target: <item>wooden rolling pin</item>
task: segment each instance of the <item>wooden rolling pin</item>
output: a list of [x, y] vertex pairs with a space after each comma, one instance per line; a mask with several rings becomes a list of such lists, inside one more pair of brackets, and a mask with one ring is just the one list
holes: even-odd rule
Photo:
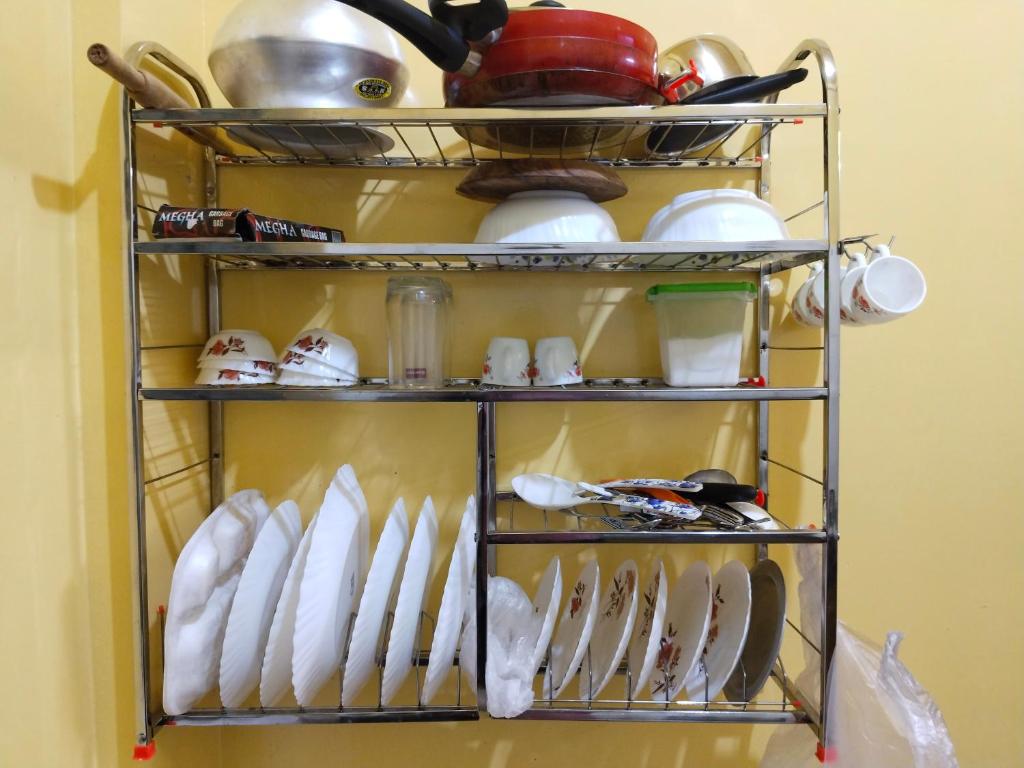
[[[158, 109], [190, 109], [191, 107], [184, 99], [158, 78], [132, 65], [101, 43], [95, 43], [88, 47], [87, 55], [90, 62], [124, 86], [128, 94], [138, 103], [144, 107]], [[205, 126], [190, 127], [186, 126], [174, 126], [180, 131], [199, 143], [212, 147], [219, 153], [231, 156], [235, 152], [220, 136], [216, 128]]]

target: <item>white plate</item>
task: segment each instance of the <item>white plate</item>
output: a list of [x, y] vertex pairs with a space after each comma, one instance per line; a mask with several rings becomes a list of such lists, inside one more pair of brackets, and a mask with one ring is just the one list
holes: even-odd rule
[[347, 494], [341, 492], [336, 481], [332, 481], [325, 494], [324, 501], [319, 512], [301, 582], [294, 637], [292, 681], [299, 706], [310, 706], [321, 688], [339, 668], [343, 657], [352, 612], [357, 605], [357, 582], [359, 578], [359, 513]]
[[762, 559], [750, 570], [751, 590], [752, 595], [748, 637], [741, 654], [741, 663], [736, 666], [724, 687], [725, 695], [730, 701], [749, 701], [760, 692], [770, 676], [778, 658], [784, 631], [786, 611], [786, 593], [784, 577], [778, 565], [770, 559]]
[[739, 660], [745, 642], [749, 624], [751, 604], [751, 589], [748, 569], [742, 562], [734, 560], [723, 565], [715, 575], [713, 582], [712, 615], [706, 643], [702, 653], [703, 664], [699, 664], [691, 671], [686, 683], [688, 697], [694, 701], [709, 701], [715, 698], [722, 689]]
[[412, 660], [420, 625], [420, 616], [425, 598], [427, 581], [431, 571], [432, 561], [437, 542], [438, 528], [432, 499], [428, 496], [424, 502], [413, 536], [401, 581], [392, 628], [389, 637], [382, 683], [381, 704], [386, 706], [398, 691], [412, 668]]
[[232, 601], [247, 557], [259, 531], [270, 512], [262, 493], [256, 490], [245, 490], [232, 495], [214, 510], [201, 524], [183, 548], [173, 571], [165, 626], [163, 704], [165, 713], [172, 715], [185, 713], [216, 684], [225, 630]]
[[360, 562], [358, 569], [359, 578], [357, 582], [356, 606], [360, 600], [370, 564], [369, 559], [369, 535], [370, 527], [368, 506], [365, 496], [356, 476], [354, 469], [351, 465], [345, 464], [337, 472], [333, 481], [334, 485], [349, 496], [349, 500], [354, 504], [359, 517], [358, 540], [358, 546]]
[[598, 616], [590, 643], [590, 653], [584, 657], [579, 682], [579, 698], [591, 701], [598, 696], [616, 672], [620, 661], [627, 649], [637, 611], [638, 574], [636, 563], [632, 560], [628, 560], [619, 566], [599, 603]]
[[638, 618], [630, 644], [627, 660], [629, 675], [627, 679], [626, 692], [627, 699], [636, 698], [636, 694], [646, 686], [657, 660], [667, 607], [668, 589], [667, 579], [663, 562], [659, 559], [655, 562], [652, 574], [640, 598], [638, 610]]
[[301, 515], [296, 503], [288, 500], [277, 507], [263, 526], [247, 559], [240, 578], [227, 623], [220, 663], [219, 687], [222, 705], [227, 708], [240, 707], [248, 695], [259, 683], [262, 662], [274, 613], [286, 576], [302, 534]]
[[546, 654], [554, 629], [560, 605], [562, 589], [562, 579], [559, 556], [555, 556], [551, 560], [540, 581], [533, 603], [534, 619], [537, 631], [534, 653], [531, 662], [531, 675], [535, 675]]
[[599, 602], [597, 598], [600, 576], [598, 564], [596, 560], [587, 562], [569, 594], [569, 600], [562, 613], [551, 648], [550, 669], [544, 680], [544, 698], [557, 698], [562, 692], [578, 669], [588, 646], [596, 618]]
[[461, 632], [469, 590], [469, 564], [466, 559], [468, 542], [475, 537], [475, 510], [467, 508], [462, 517], [459, 531], [453, 550], [434, 632], [420, 701], [422, 705], [429, 704], [450, 672]]
[[291, 687], [294, 631], [299, 598], [300, 586], [316, 521], [315, 515], [302, 537], [290, 566], [274, 613], [262, 666], [260, 684], [260, 702], [263, 707], [275, 707]]
[[693, 564], [686, 569], [673, 588], [669, 596], [664, 626], [659, 643], [659, 651], [651, 682], [651, 698], [658, 701], [672, 701], [679, 695], [690, 671], [697, 664], [707, 639], [711, 617], [711, 571], [707, 564], [701, 561]]
[[408, 519], [403, 499], [399, 498], [392, 509], [386, 522], [371, 563], [352, 632], [352, 637], [343, 677], [342, 706], [350, 706], [370, 676], [376, 664], [377, 651], [387, 612], [397, 592], [397, 578], [406, 554], [409, 537]]

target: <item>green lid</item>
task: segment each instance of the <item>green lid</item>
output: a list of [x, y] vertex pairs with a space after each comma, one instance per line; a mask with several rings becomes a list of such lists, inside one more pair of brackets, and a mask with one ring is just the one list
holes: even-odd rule
[[673, 294], [727, 293], [734, 292], [740, 292], [745, 293], [752, 297], [756, 295], [756, 288], [753, 282], [714, 282], [671, 284], [661, 284], [650, 287], [646, 293], [648, 301], [660, 295]]

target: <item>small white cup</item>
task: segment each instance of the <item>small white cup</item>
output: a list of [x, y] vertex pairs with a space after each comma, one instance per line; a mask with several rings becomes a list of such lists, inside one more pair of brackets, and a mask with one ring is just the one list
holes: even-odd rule
[[530, 386], [530, 355], [528, 343], [524, 338], [494, 337], [490, 341], [484, 360], [481, 380], [483, 384], [502, 386]]
[[575, 344], [570, 337], [553, 337], [537, 340], [534, 360], [530, 374], [535, 386], [561, 386], [583, 383], [583, 377]]
[[842, 324], [851, 325], [861, 325], [864, 323], [854, 314], [852, 306], [852, 294], [854, 286], [867, 266], [867, 261], [864, 254], [855, 254], [850, 257], [850, 261], [843, 278], [840, 289], [840, 316]]
[[926, 281], [921, 270], [908, 259], [891, 255], [887, 246], [882, 245], [874, 248], [875, 255], [862, 271], [851, 288], [851, 312], [856, 324], [877, 324], [891, 321], [904, 316], [917, 309], [923, 302], [927, 292]]

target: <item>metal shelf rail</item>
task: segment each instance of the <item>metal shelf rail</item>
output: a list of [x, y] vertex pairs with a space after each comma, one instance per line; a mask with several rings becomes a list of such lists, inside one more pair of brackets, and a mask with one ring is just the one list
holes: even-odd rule
[[[132, 65], [151, 60], [190, 85], [199, 107], [193, 110], [139, 110], [126, 93], [122, 99], [125, 246], [131, 371], [134, 501], [131, 517], [135, 560], [137, 740], [145, 748], [162, 725], [382, 722], [476, 719], [486, 707], [487, 576], [494, 571], [496, 545], [624, 542], [671, 543], [748, 542], [764, 556], [767, 544], [812, 543], [823, 547], [822, 623], [813, 642], [797, 630], [821, 657], [819, 701], [825, 701], [828, 668], [835, 645], [838, 547], [839, 239], [838, 94], [834, 58], [824, 42], [806, 39], [778, 67], [783, 72], [812, 57], [821, 76], [822, 100], [812, 104], [743, 104], [723, 106], [544, 110], [257, 110], [213, 109], [201, 79], [188, 65], [155, 42], [138, 43], [126, 55]], [[205, 401], [209, 418], [209, 457], [190, 466], [209, 472], [211, 509], [224, 495], [223, 406], [227, 401], [474, 402], [477, 415], [477, 667], [476, 705], [380, 709], [200, 710], [173, 719], [151, 709], [152, 697], [146, 539], [146, 480], [143, 473], [144, 402], [158, 400]], [[208, 334], [221, 329], [220, 275], [229, 269], [275, 269], [511, 271], [746, 271], [758, 274], [758, 375], [767, 380], [773, 347], [770, 323], [770, 279], [776, 272], [822, 259], [826, 267], [826, 317], [822, 346], [808, 347], [823, 354], [824, 378], [820, 388], [741, 387], [672, 389], [648, 379], [593, 380], [579, 387], [496, 390], [466, 379], [442, 390], [396, 392], [371, 379], [347, 389], [145, 387], [142, 376], [142, 354], [151, 350], [193, 345], [141, 346], [140, 256], [182, 254], [205, 257]], [[822, 201], [806, 210], [821, 208], [825, 235], [821, 240], [748, 243], [620, 243], [611, 247], [544, 245], [522, 247], [454, 244], [244, 244], [236, 242], [145, 242], [141, 231], [136, 133], [149, 127], [215, 126], [236, 149], [228, 155], [205, 147], [202, 166], [206, 206], [218, 206], [218, 168], [228, 166], [340, 166], [352, 168], [466, 167], [502, 157], [546, 156], [573, 157], [624, 168], [738, 168], [754, 174], [760, 198], [771, 198], [771, 141], [774, 130], [807, 122], [820, 126], [823, 143]], [[719, 530], [621, 531], [498, 529], [495, 440], [497, 403], [539, 401], [749, 401], [757, 406], [757, 482], [767, 494], [769, 465], [781, 466], [820, 485], [823, 523], [821, 530], [723, 531]], [[774, 723], [807, 723], [823, 734], [827, 712], [813, 709], [785, 674], [780, 662], [774, 676], [783, 700], [763, 707], [724, 702], [539, 702], [522, 719]], [[819, 480], [774, 460], [768, 455], [769, 403], [783, 400], [818, 400], [824, 406], [823, 475]], [[696, 157], [664, 157], [640, 139], [655, 127], [676, 124], [739, 126], [734, 138]], [[484, 149], [463, 139], [484, 130], [498, 149]], [[345, 148], [352, 139], [373, 145], [369, 152], [348, 152]], [[579, 135], [593, 135], [592, 143], [579, 147]]]

